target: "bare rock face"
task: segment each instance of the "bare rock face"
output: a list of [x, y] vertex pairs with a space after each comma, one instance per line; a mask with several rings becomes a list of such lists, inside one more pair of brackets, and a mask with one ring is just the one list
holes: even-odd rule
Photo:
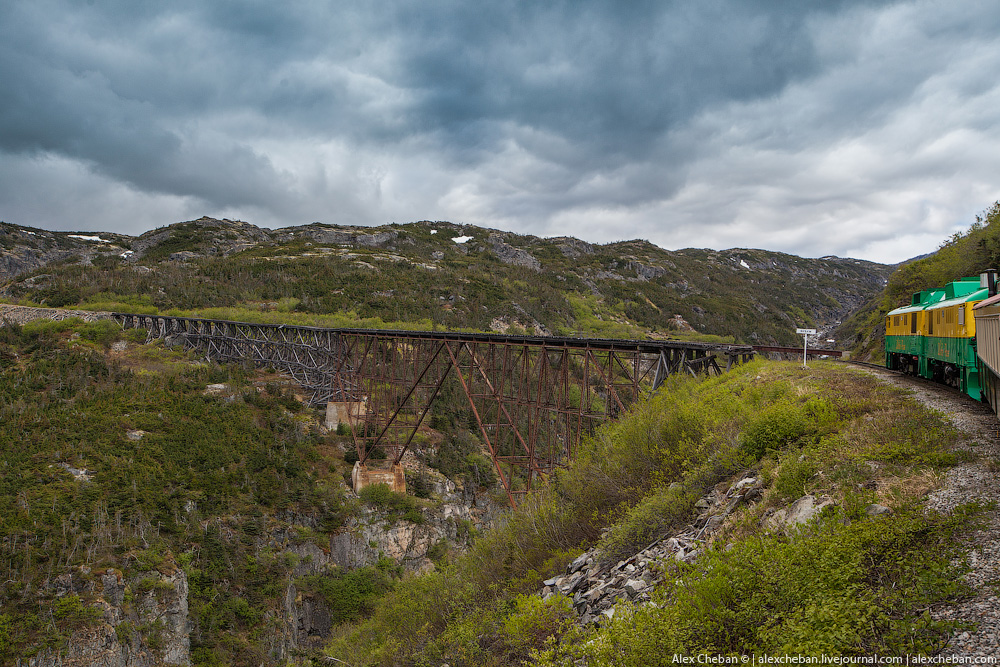
[[596, 251], [596, 247], [590, 243], [571, 237], [558, 237], [551, 239], [556, 243], [560, 251], [565, 257], [573, 259], [578, 258], [584, 255], [591, 255]]
[[766, 520], [765, 525], [769, 530], [776, 530], [808, 523], [817, 517], [825, 507], [834, 505], [835, 501], [827, 495], [816, 497], [812, 495], [807, 495], [798, 499], [786, 508], [778, 510]]
[[394, 231], [387, 231], [369, 234], [347, 229], [336, 229], [314, 226], [304, 228], [305, 235], [318, 243], [332, 245], [347, 245], [355, 247], [366, 247], [371, 248], [388, 246], [399, 237], [398, 232]]
[[638, 281], [646, 281], [667, 275], [668, 271], [662, 267], [658, 266], [645, 264], [636, 260], [631, 260], [626, 263], [626, 268], [635, 271]]
[[[74, 593], [89, 594], [101, 592], [90, 604], [101, 612], [99, 623], [76, 631], [63, 650], [50, 650], [26, 660], [17, 660], [17, 667], [156, 667], [162, 665], [190, 665], [190, 642], [188, 624], [188, 583], [184, 570], [177, 569], [173, 574], [165, 575], [154, 571], [142, 573], [126, 584], [120, 570], [108, 570], [93, 578], [85, 577], [83, 572], [68, 573], [55, 578], [50, 585], [58, 596]], [[127, 603], [126, 590], [141, 591], [135, 595], [132, 603]], [[156, 628], [153, 632], [140, 635], [138, 627]]]
[[427, 557], [428, 550], [440, 540], [457, 540], [456, 521], [471, 518], [468, 506], [447, 504], [442, 507], [442, 515], [420, 524], [402, 521], [386, 526], [374, 516], [364, 517], [348, 529], [333, 536], [330, 543], [331, 557], [338, 565], [349, 568], [357, 568], [376, 563], [381, 556], [391, 558], [409, 571], [424, 573], [434, 570], [433, 562]]
[[503, 263], [519, 266], [540, 272], [542, 268], [541, 264], [538, 260], [525, 250], [519, 249], [505, 242], [500, 234], [491, 234], [488, 238], [488, 242], [492, 250], [499, 258]]

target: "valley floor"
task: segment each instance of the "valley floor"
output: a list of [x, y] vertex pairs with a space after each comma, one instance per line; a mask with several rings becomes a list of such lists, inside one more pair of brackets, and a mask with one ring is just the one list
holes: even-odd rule
[[1000, 597], [996, 586], [1000, 581], [1000, 507], [990, 507], [997, 499], [997, 490], [1000, 486], [1000, 421], [986, 406], [952, 389], [907, 376], [872, 370], [881, 380], [913, 392], [914, 398], [924, 405], [942, 413], [967, 437], [958, 445], [977, 455], [975, 459], [958, 465], [945, 473], [940, 487], [928, 496], [927, 506], [945, 513], [964, 503], [977, 502], [989, 507], [984, 514], [985, 525], [968, 536], [968, 558], [972, 570], [966, 577], [977, 593], [973, 598], [931, 612], [935, 619], [968, 622], [976, 627], [955, 634], [940, 655], [960, 657], [995, 657], [1000, 655]]

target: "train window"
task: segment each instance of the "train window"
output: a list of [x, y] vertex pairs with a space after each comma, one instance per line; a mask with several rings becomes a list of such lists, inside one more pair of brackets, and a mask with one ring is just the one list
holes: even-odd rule
[[930, 316], [927, 318], [928, 322], [928, 333], [933, 336], [934, 330], [934, 324], [935, 314], [932, 312], [928, 314]]
[[958, 310], [958, 325], [963, 326], [965, 325], [966, 315], [964, 306], [960, 306]]
[[917, 313], [913, 313], [909, 315], [911, 327], [911, 334], [917, 334]]

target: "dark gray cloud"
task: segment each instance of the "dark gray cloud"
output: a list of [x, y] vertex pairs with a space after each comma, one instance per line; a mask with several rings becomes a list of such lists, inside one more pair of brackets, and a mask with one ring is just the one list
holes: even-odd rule
[[184, 0], [176, 2], [16, 0], [0, 4], [0, 79], [5, 83], [0, 125], [0, 218], [26, 224], [133, 232], [205, 213], [238, 217], [269, 226], [321, 221], [360, 224], [435, 218], [495, 226], [522, 232], [578, 235], [596, 242], [643, 236], [665, 246], [761, 246], [809, 255], [842, 254], [894, 261], [929, 249], [1000, 196], [997, 65], [1000, 9], [985, 1], [830, 2], [713, 0], [701, 2], [621, 1], [473, 3], [465, 2], [267, 2]]

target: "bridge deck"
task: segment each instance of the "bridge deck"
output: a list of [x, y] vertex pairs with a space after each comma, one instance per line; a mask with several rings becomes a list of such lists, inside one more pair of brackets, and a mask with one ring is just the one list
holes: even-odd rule
[[[338, 421], [349, 423], [362, 465], [383, 452], [397, 466], [447, 381], [467, 400], [468, 419], [490, 452], [497, 473], [513, 504], [515, 495], [529, 490], [534, 479], [543, 478], [571, 457], [584, 436], [604, 420], [615, 417], [674, 373], [719, 373], [753, 357], [752, 346], [700, 342], [529, 336], [466, 332], [331, 328], [253, 323], [157, 315], [113, 313], [123, 328], [147, 328], [149, 339], [173, 337], [204, 353], [209, 360], [250, 363], [277, 368], [291, 374], [309, 393], [311, 404], [333, 406]], [[724, 357], [725, 369], [717, 362]]]

